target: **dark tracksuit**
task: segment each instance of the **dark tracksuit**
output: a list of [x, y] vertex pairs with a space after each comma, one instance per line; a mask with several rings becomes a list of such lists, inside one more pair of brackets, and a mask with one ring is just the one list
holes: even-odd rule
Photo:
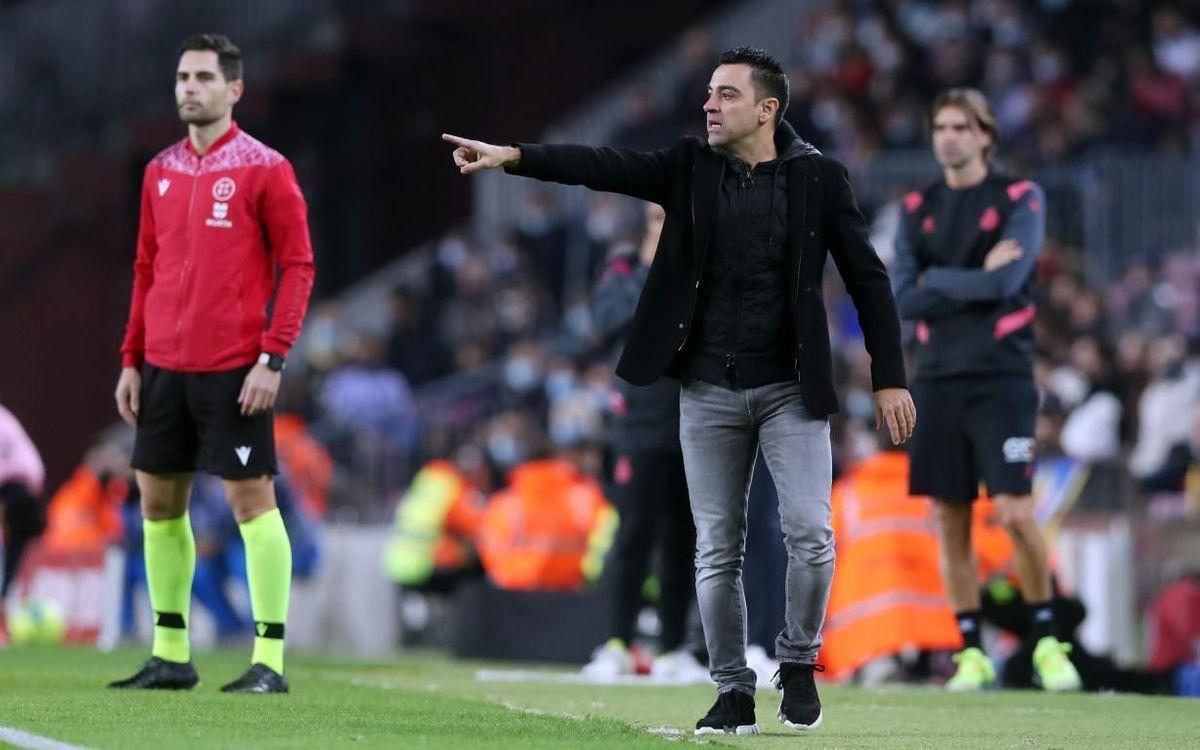
[[[992, 173], [978, 185], [956, 190], [940, 182], [922, 192], [910, 192], [905, 198], [893, 272], [897, 305], [902, 318], [916, 321], [917, 367], [912, 391], [919, 416], [911, 444], [910, 492], [955, 502], [969, 502], [977, 496], [981, 478], [991, 494], [1029, 494], [1034, 454], [1033, 435], [1037, 396], [1031, 379], [1035, 346], [1032, 323], [1034, 271], [1044, 235], [1045, 194], [1037, 184]], [[982, 269], [987, 253], [1002, 239], [1014, 239], [1024, 251], [1019, 259], [992, 272]]]
[[[661, 625], [660, 646], [663, 653], [679, 649], [685, 640], [688, 609], [693, 593], [695, 531], [690, 509], [679, 441], [679, 382], [665, 378], [645, 387], [618, 380], [619, 407], [610, 432], [614, 459], [611, 484], [621, 520], [610, 557], [614, 601], [611, 613], [611, 635], [629, 643], [633, 638], [637, 616], [642, 600], [642, 588], [650, 567], [651, 557], [657, 550], [660, 591], [658, 610]], [[592, 298], [592, 318], [606, 346], [616, 346], [624, 340], [649, 269], [635, 255], [616, 258], [604, 270]]]

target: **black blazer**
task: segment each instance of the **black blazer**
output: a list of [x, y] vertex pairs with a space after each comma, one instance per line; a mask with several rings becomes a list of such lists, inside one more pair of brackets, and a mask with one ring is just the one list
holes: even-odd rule
[[[727, 161], [698, 138], [686, 137], [670, 148], [647, 152], [608, 147], [520, 144], [521, 159], [509, 173], [627, 195], [664, 206], [666, 217], [658, 247], [616, 373], [634, 385], [648, 385], [665, 374], [687, 339], [695, 310], [697, 291], [708, 249], [714, 205]], [[805, 407], [813, 416], [826, 416], [839, 408], [833, 386], [831, 351], [821, 285], [827, 253], [831, 254], [856, 307], [870, 361], [874, 389], [906, 386], [899, 321], [887, 271], [869, 242], [865, 221], [855, 202], [846, 169], [836, 161], [816, 153], [788, 161], [788, 245], [789, 303], [796, 333], [795, 351]], [[778, 152], [783, 154], [798, 136], [788, 123], [782, 122], [775, 135]]]

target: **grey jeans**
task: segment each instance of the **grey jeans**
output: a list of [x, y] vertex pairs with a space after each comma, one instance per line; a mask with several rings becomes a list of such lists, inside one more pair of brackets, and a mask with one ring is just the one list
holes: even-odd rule
[[802, 405], [800, 383], [793, 381], [746, 389], [732, 390], [700, 381], [685, 382], [680, 395], [680, 433], [686, 476], [697, 534], [696, 573], [697, 596], [710, 662], [710, 672], [720, 691], [739, 690], [754, 695], [757, 675], [746, 665], [746, 608], [741, 569], [745, 552], [747, 497], [759, 446], [778, 491], [780, 517], [787, 557], [785, 626], [776, 640], [776, 658], [783, 662], [810, 663], [816, 660], [834, 566], [834, 551], [830, 502], [832, 463], [828, 420], [813, 418]]

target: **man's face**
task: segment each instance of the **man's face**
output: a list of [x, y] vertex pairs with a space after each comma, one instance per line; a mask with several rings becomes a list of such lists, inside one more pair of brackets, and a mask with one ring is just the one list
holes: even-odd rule
[[933, 146], [936, 160], [944, 168], [959, 169], [978, 159], [982, 161], [985, 149], [992, 144], [992, 137], [966, 112], [956, 106], [946, 106], [936, 113], [933, 122]]
[[188, 50], [180, 56], [175, 82], [175, 96], [180, 119], [187, 124], [206, 125], [217, 121], [228, 115], [235, 103], [239, 100], [243, 90], [242, 80], [227, 81], [219, 66], [217, 53], [209, 50]]
[[708, 96], [703, 107], [706, 117], [708, 143], [712, 146], [720, 146], [735, 142], [754, 133], [767, 122], [771, 121], [778, 106], [778, 99], [772, 98], [759, 100], [757, 92], [752, 82], [752, 68], [745, 64], [719, 65], [713, 72], [708, 88]]

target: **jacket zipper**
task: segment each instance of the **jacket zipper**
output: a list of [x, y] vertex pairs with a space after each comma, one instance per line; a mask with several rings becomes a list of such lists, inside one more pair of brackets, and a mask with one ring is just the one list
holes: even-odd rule
[[181, 367], [184, 359], [182, 330], [183, 318], [183, 307], [186, 297], [184, 288], [186, 284], [192, 253], [194, 238], [193, 228], [195, 195], [203, 156], [198, 156], [195, 170], [192, 175], [192, 181], [185, 227], [187, 241], [185, 245], [186, 250], [180, 274], [180, 287], [177, 305], [177, 366]]
[[754, 184], [753, 172], [752, 170], [739, 177], [739, 186], [742, 192], [741, 198], [743, 203], [741, 237], [739, 244], [741, 255], [739, 262], [737, 307], [735, 315], [734, 335], [731, 350], [726, 356], [726, 372], [732, 381], [736, 383], [736, 358], [740, 344], [741, 322], [744, 303], [745, 281], [746, 270], [745, 266], [747, 235], [750, 222], [751, 201]]

